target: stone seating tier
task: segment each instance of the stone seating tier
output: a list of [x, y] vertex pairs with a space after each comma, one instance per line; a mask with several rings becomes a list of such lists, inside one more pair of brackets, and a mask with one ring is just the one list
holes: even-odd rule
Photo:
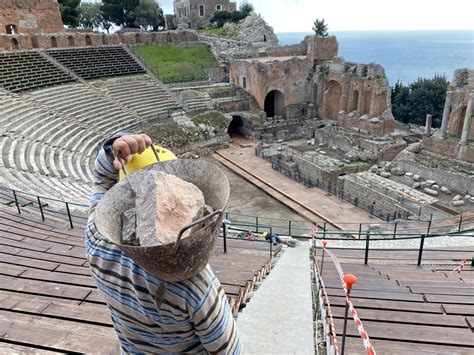
[[8, 53], [0, 53], [0, 87], [10, 91], [17, 92], [75, 81], [72, 76], [46, 59], [39, 52], [10, 52]]
[[121, 46], [108, 46], [104, 47], [76, 48], [47, 50], [47, 54], [62, 65], [73, 72], [78, 76], [87, 80], [107, 77], [111, 77], [144, 73], [146, 72], [141, 65]]

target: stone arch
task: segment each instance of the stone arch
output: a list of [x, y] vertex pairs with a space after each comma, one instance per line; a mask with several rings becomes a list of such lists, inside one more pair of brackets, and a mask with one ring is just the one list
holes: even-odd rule
[[58, 46], [57, 40], [56, 37], [54, 37], [54, 36], [50, 38], [50, 47], [53, 48], [57, 48]]
[[92, 46], [92, 41], [90, 36], [88, 34], [85, 38], [86, 45], [88, 46]]
[[455, 135], [457, 136], [461, 136], [462, 134], [467, 108], [467, 106], [463, 106], [461, 110], [460, 111], [460, 115], [458, 120], [458, 124], [455, 130]]
[[18, 34], [17, 26], [14, 24], [8, 24], [4, 27], [6, 28], [6, 33], [9, 34]]
[[140, 34], [136, 33], [138, 34], [135, 34], [135, 42], [136, 44], [140, 44], [141, 42], [141, 38]]
[[70, 47], [74, 47], [75, 45], [74, 37], [72, 36], [68, 36], [68, 46]]
[[20, 49], [20, 45], [18, 39], [14, 38], [12, 38], [11, 41], [11, 45], [13, 50], [18, 50]]
[[352, 105], [350, 110], [348, 111], [358, 111], [359, 107], [359, 92], [358, 90], [354, 90], [352, 97]]
[[313, 89], [312, 101], [316, 104], [317, 103], [318, 95], [318, 85], [316, 84], [314, 84]]
[[238, 116], [232, 116], [232, 120], [229, 126], [227, 131], [229, 135], [243, 135], [243, 130], [242, 130], [244, 126], [244, 121], [242, 117]]
[[362, 113], [369, 114], [370, 114], [371, 108], [371, 100], [372, 92], [370, 91], [366, 91], [364, 95]]
[[285, 101], [284, 96], [282, 92], [278, 90], [271, 90], [266, 96], [264, 104], [264, 109], [268, 117], [282, 116], [284, 107], [285, 107]]
[[332, 118], [337, 118], [337, 114], [340, 110], [340, 102], [342, 89], [340, 83], [332, 79], [328, 84], [325, 92], [324, 103], [324, 113], [325, 117]]

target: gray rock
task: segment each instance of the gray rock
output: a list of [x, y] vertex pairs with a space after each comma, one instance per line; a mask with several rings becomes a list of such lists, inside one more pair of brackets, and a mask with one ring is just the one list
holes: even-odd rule
[[127, 245], [134, 246], [138, 246], [140, 245], [136, 235], [136, 212], [135, 207], [124, 212], [121, 217], [122, 223], [122, 244]]
[[386, 178], [388, 178], [392, 175], [390, 173], [386, 171], [382, 171], [380, 174], [381, 177]]
[[435, 190], [428, 188], [424, 188], [424, 192], [430, 195], [434, 196], [438, 196], [439, 192]]
[[460, 195], [456, 195], [453, 199], [452, 201], [455, 201], [462, 200], [462, 196]]
[[417, 189], [421, 187], [421, 182], [415, 182], [412, 186], [412, 188]]
[[408, 171], [405, 175], [406, 177], [411, 178], [412, 178], [414, 174], [409, 172]]
[[440, 186], [436, 184], [435, 184], [431, 186], [431, 188], [438, 191], [439, 189], [440, 191]]
[[369, 120], [370, 118], [370, 116], [365, 114], [366, 115], [362, 115], [360, 118], [360, 120], [365, 121]]
[[466, 194], [464, 198], [467, 200], [471, 199], [472, 196], [468, 194], [467, 196]]
[[453, 201], [451, 202], [453, 206], [458, 207], [463, 206], [465, 204], [464, 200], [455, 200], [457, 201]]
[[397, 176], [401, 176], [405, 175], [405, 170], [399, 167], [396, 167], [391, 170], [391, 172], [392, 174]]
[[450, 194], [452, 193], [451, 190], [450, 191], [447, 187], [443, 186], [442, 185], [441, 190], [442, 192], [446, 194]]
[[413, 177], [413, 180], [417, 182], [420, 182], [421, 180], [421, 176], [417, 174], [416, 173]]
[[421, 143], [412, 143], [414, 144], [410, 144], [407, 148], [407, 151], [418, 154], [419, 153], [421, 152], [422, 148], [423, 148]]
[[472, 198], [470, 199], [469, 200], [470, 203], [474, 203], [474, 197], [470, 197]]
[[426, 184], [429, 186], [431, 186], [437, 183], [436, 182], [435, 180], [426, 180]]
[[369, 121], [369, 123], [376, 124], [380, 123], [380, 119], [378, 117], [373, 117], [375, 118], [371, 118]]

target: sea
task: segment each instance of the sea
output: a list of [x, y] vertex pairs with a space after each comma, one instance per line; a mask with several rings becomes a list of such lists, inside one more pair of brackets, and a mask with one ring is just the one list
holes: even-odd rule
[[[462, 68], [469, 68], [474, 69], [474, 30], [444, 30], [442, 31], [352, 31], [330, 32], [330, 35], [336, 35], [339, 43], [339, 55], [347, 61], [362, 63], [375, 63], [380, 64], [384, 67], [391, 86], [398, 81], [408, 85], [419, 78], [431, 78], [437, 75], [444, 75], [451, 81], [455, 69]], [[305, 36], [312, 33], [277, 33], [281, 45], [297, 44], [303, 40]]]

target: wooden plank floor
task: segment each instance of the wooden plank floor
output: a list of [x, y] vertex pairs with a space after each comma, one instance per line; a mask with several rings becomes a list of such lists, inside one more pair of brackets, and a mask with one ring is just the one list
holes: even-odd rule
[[[471, 278], [474, 270], [473, 266], [468, 266], [460, 273], [450, 272], [459, 265], [462, 259], [471, 259], [474, 255], [474, 247], [448, 248], [441, 250], [431, 249], [424, 254], [426, 258], [422, 267], [416, 266], [418, 252], [410, 250], [378, 250], [370, 252], [369, 266], [364, 265], [360, 250], [332, 249], [342, 266], [344, 272], [355, 274], [358, 280], [351, 293], [351, 298], [368, 333], [377, 352], [384, 354], [400, 354], [404, 353], [417, 354], [474, 354], [474, 282]], [[343, 326], [345, 299], [340, 280], [331, 260], [326, 255], [322, 275], [328, 294], [340, 347]], [[365, 354], [362, 341], [352, 319], [348, 320], [346, 354]], [[322, 252], [319, 248], [317, 255], [318, 264], [321, 265]], [[375, 264], [370, 260], [377, 260]]]
[[[0, 203], [0, 353], [21, 353], [33, 350], [41, 353], [59, 352], [82, 353], [86, 352], [103, 353], [119, 353], [118, 344], [108, 310], [91, 277], [85, 257], [85, 249], [83, 237], [83, 225], [72, 229], [66, 228], [68, 221], [48, 214], [46, 223], [39, 220], [39, 215], [25, 206], [20, 216], [14, 207]], [[238, 240], [227, 240], [228, 253], [224, 255], [221, 238], [210, 260], [211, 266], [221, 282], [235, 313], [247, 300], [256, 285], [271, 270], [271, 259], [268, 244]]]

